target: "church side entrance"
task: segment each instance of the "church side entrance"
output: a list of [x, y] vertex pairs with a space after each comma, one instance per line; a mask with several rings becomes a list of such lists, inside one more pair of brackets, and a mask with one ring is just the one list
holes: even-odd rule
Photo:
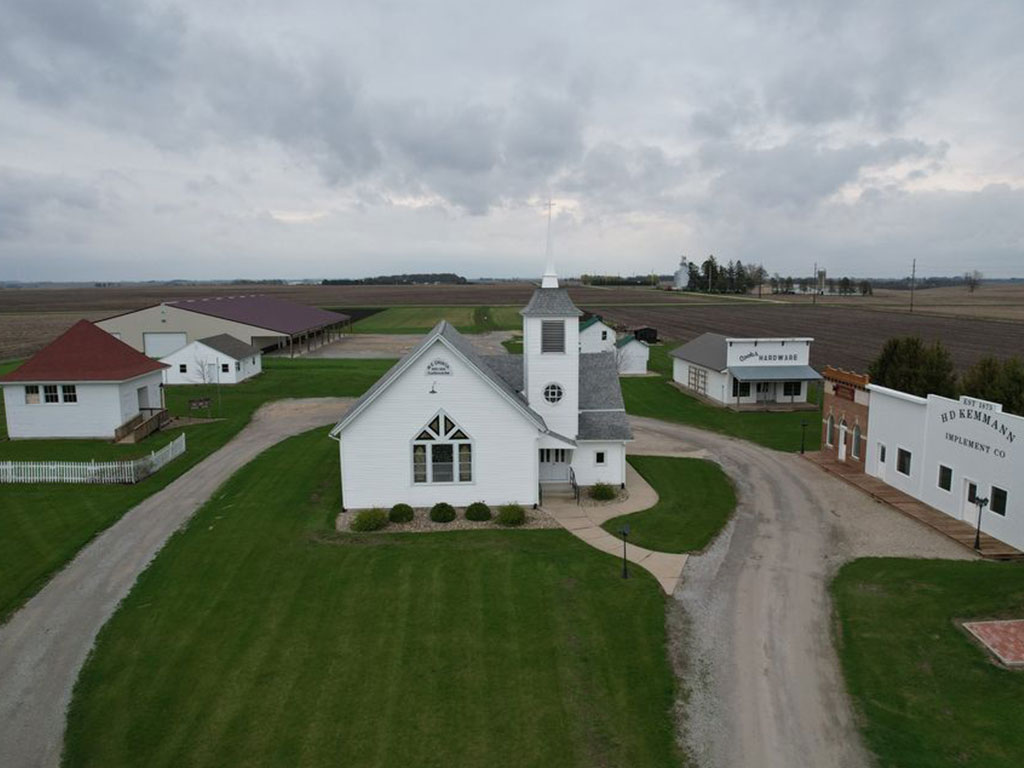
[[555, 449], [545, 448], [539, 450], [539, 478], [541, 482], [568, 482], [571, 459], [571, 452], [567, 449]]

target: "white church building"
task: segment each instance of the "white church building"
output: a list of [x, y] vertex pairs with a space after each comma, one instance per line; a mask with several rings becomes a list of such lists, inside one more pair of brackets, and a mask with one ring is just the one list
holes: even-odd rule
[[626, 444], [632, 437], [620, 389], [614, 352], [580, 353], [579, 312], [549, 266], [540, 285], [523, 311], [523, 355], [483, 356], [448, 322], [441, 322], [358, 400], [329, 434], [339, 442], [343, 508], [387, 507], [400, 502], [423, 508], [442, 501], [461, 507], [480, 500], [491, 505], [510, 503], [541, 504], [544, 487], [564, 486], [573, 481], [584, 487], [600, 482], [618, 485], [625, 483]]

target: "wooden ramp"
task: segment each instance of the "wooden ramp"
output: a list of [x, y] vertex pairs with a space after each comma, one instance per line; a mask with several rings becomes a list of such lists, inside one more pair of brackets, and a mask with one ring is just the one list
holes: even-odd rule
[[[886, 503], [902, 513], [927, 525], [966, 547], [974, 551], [975, 527], [948, 515], [883, 482], [877, 478], [858, 470], [856, 466], [835, 460], [821, 452], [805, 453], [805, 458], [830, 473], [839, 477], [862, 490], [878, 501]], [[998, 560], [1024, 560], [1024, 553], [1009, 545], [983, 532], [981, 533], [979, 554], [984, 558]]]

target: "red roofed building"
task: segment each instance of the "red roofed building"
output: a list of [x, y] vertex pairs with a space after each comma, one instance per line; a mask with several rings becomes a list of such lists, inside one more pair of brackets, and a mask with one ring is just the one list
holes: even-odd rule
[[140, 415], [144, 417], [162, 409], [162, 371], [167, 365], [151, 359], [83, 319], [15, 370], [0, 377], [0, 385], [3, 389], [8, 434], [9, 438], [94, 438], [113, 439], [118, 428]]

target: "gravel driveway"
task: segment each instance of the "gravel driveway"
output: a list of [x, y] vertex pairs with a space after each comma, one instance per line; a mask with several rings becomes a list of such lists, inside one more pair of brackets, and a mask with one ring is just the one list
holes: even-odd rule
[[685, 742], [698, 765], [730, 767], [869, 766], [872, 761], [861, 745], [833, 644], [828, 582], [842, 561], [866, 555], [916, 556], [967, 559], [974, 555], [936, 532], [880, 504], [800, 458], [716, 434], [655, 420], [631, 417], [636, 442], [629, 447], [632, 453], [672, 453], [703, 449], [726, 470], [737, 484], [739, 503], [735, 517], [705, 554], [690, 557], [675, 596], [686, 617], [682, 622], [671, 622], [674, 648], [680, 648], [689, 698], [685, 705]]
[[246, 427], [227, 444], [131, 510], [77, 554], [75, 558], [0, 629], [0, 766], [7, 768], [50, 767], [59, 765], [67, 709], [74, 683], [97, 634], [131, 588], [136, 579], [167, 540], [203, 504], [228, 477], [268, 447], [289, 436], [336, 421], [353, 401], [349, 398], [316, 399], [275, 401], [260, 408]]

